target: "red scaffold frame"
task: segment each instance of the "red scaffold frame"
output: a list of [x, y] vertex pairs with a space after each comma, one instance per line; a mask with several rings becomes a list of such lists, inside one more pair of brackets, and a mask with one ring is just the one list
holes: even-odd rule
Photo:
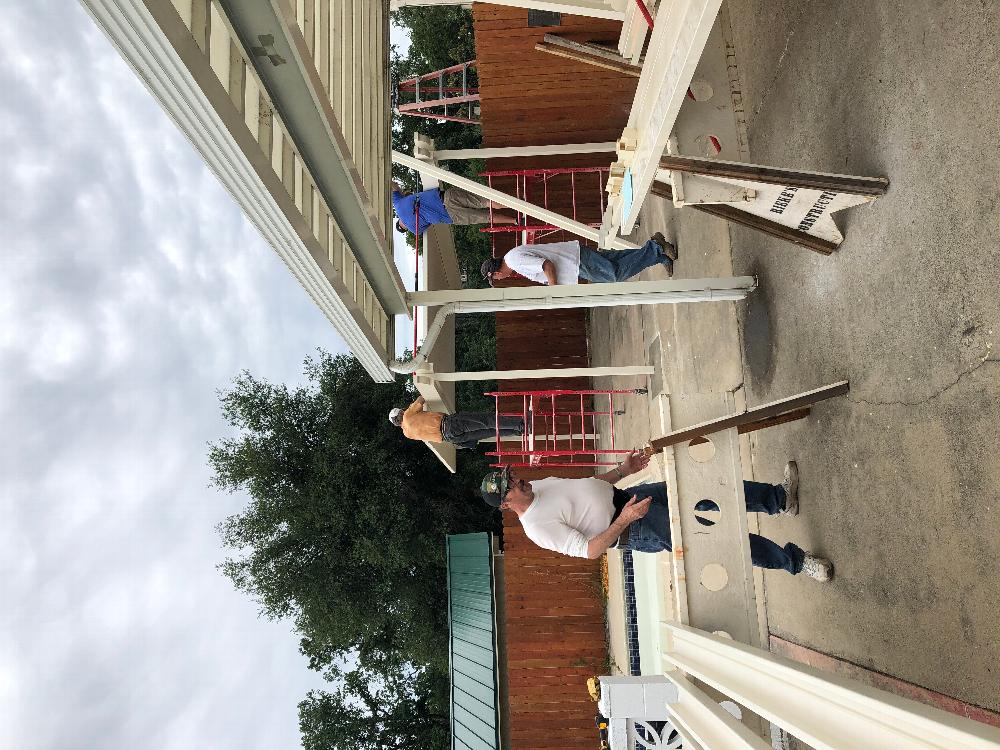
[[[595, 221], [586, 223], [589, 227], [600, 228], [605, 206], [605, 187], [610, 171], [610, 166], [572, 167], [482, 171], [479, 176], [487, 178], [488, 187], [494, 187], [494, 178], [514, 178], [514, 197], [529, 202], [540, 197], [542, 207], [549, 209], [549, 183], [556, 177], [569, 176], [569, 185], [559, 186], [556, 192], [568, 192], [571, 199], [572, 219], [579, 222], [577, 202], [578, 191], [596, 188], [599, 196], [600, 212]], [[555, 225], [531, 222], [529, 216], [519, 213], [515, 224], [497, 224], [494, 219], [492, 202], [490, 208], [490, 225], [479, 230], [491, 235], [493, 254], [496, 258], [496, 235], [502, 233], [524, 232], [527, 244], [534, 244], [550, 235], [567, 231]], [[585, 184], [582, 175], [595, 175], [593, 182], [588, 178]]]
[[[586, 467], [615, 466], [620, 462], [615, 458], [630, 453], [632, 448], [616, 448], [615, 417], [625, 412], [615, 408], [615, 396], [647, 393], [645, 388], [625, 390], [552, 390], [489, 392], [483, 395], [494, 397], [496, 406], [496, 450], [485, 453], [498, 459], [490, 466], [533, 467]], [[528, 428], [517, 443], [509, 439], [503, 440], [500, 433], [500, 419], [505, 416], [521, 417]], [[602, 417], [607, 417], [607, 447], [600, 447], [597, 420]], [[500, 398], [521, 398], [521, 410], [501, 410]], [[569, 409], [557, 403], [557, 399], [573, 401], [573, 396], [578, 398], [578, 408]], [[607, 397], [607, 410], [598, 409], [594, 402], [600, 397]], [[516, 448], [507, 448], [514, 443]], [[588, 397], [592, 402], [588, 407]]]

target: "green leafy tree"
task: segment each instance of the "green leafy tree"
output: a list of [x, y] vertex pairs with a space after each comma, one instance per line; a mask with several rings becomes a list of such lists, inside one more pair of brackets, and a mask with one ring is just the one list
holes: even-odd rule
[[485, 529], [492, 518], [477, 497], [476, 487], [488, 463], [482, 454], [464, 454], [459, 475], [453, 477], [419, 441], [406, 440], [386, 418], [391, 407], [408, 405], [415, 396], [403, 381], [376, 385], [354, 357], [322, 354], [305, 362], [308, 385], [294, 389], [260, 380], [245, 372], [220, 397], [225, 418], [240, 434], [209, 446], [215, 485], [226, 491], [244, 491], [250, 496], [247, 508], [220, 524], [222, 540], [234, 553], [221, 567], [237, 588], [256, 598], [267, 618], [291, 618], [302, 635], [301, 647], [312, 667], [338, 677], [338, 660], [355, 653], [361, 665], [385, 674], [409, 664], [447, 671], [445, 534]]
[[360, 668], [347, 675], [340, 686], [332, 692], [311, 691], [299, 705], [300, 726], [304, 750], [387, 750], [420, 748], [445, 750], [449, 743], [449, 707], [433, 701], [431, 697], [443, 693], [428, 684], [433, 678], [428, 671], [411, 670], [390, 675], [374, 674]]
[[[402, 56], [394, 49], [390, 58], [391, 77], [397, 83], [413, 76], [428, 73], [474, 59], [476, 55], [471, 11], [458, 7], [406, 7], [392, 13], [392, 21], [409, 32], [410, 45], [407, 56]], [[408, 154], [412, 153], [413, 135], [418, 132], [434, 139], [438, 149], [452, 149], [475, 148], [481, 146], [481, 130], [476, 125], [406, 116], [398, 114], [394, 114], [392, 142], [395, 150]], [[412, 172], [394, 165], [394, 177], [410, 190], [419, 190], [416, 177]], [[475, 178], [480, 165], [457, 161], [450, 166], [457, 173]], [[470, 85], [475, 85], [475, 68], [471, 69]]]

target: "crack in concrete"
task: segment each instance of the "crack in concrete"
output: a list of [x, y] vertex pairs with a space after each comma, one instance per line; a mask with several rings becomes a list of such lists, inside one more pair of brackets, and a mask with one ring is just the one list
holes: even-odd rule
[[878, 401], [862, 399], [854, 399], [847, 395], [847, 400], [852, 403], [873, 406], [893, 406], [897, 405], [916, 406], [925, 404], [932, 400], [936, 399], [957, 385], [970, 374], [974, 373], [988, 363], [999, 363], [1000, 359], [996, 358], [984, 357], [978, 364], [962, 372], [950, 383], [923, 399], [916, 401], [907, 401], [903, 400], [893, 401]]
[[746, 123], [748, 128], [751, 126], [778, 82], [781, 69], [784, 60], [788, 52], [791, 39], [795, 33], [795, 27], [801, 19], [802, 11], [800, 11], [799, 16], [792, 28], [786, 36], [784, 47], [775, 67], [771, 80], [765, 89], [760, 100]]

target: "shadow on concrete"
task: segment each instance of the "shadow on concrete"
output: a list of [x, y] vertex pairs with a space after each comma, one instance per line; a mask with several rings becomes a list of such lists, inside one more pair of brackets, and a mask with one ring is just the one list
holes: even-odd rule
[[767, 279], [756, 264], [745, 273], [757, 277], [759, 286], [753, 293], [748, 296], [740, 311], [741, 329], [741, 341], [745, 363], [754, 388], [760, 390], [769, 387], [774, 371], [774, 338], [772, 324], [771, 293]]

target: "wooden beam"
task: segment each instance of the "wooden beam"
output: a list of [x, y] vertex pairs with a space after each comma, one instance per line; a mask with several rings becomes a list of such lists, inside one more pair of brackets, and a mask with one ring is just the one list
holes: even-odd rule
[[[684, 204], [689, 207], [723, 219], [730, 222], [756, 230], [768, 235], [814, 251], [824, 255], [829, 255], [838, 248], [838, 244], [778, 223], [769, 219], [745, 212], [734, 206], [727, 204]], [[670, 184], [655, 181], [650, 191], [654, 195], [673, 201], [673, 193]]]
[[[811, 410], [807, 407], [784, 414], [750, 423], [739, 425], [737, 429], [740, 435], [802, 419], [806, 417], [810, 414]], [[690, 445], [697, 445], [703, 443], [708, 442], [707, 438], [695, 438], [690, 441]]]
[[889, 185], [888, 177], [864, 177], [803, 171], [693, 157], [667, 155], [661, 157], [659, 165], [660, 169], [724, 178], [753, 181], [784, 186], [869, 196], [879, 196], [885, 194]]
[[598, 43], [590, 42], [579, 42], [554, 34], [545, 34], [542, 41], [586, 54], [603, 58], [612, 61], [628, 65], [632, 67], [640, 67], [633, 64], [614, 49]]
[[699, 438], [734, 427], [758, 425], [751, 428], [758, 429], [782, 423], [771, 419], [787, 415], [786, 421], [801, 418], [804, 414], [793, 416], [792, 414], [821, 401], [845, 394], [849, 391], [849, 381], [842, 381], [784, 399], [759, 406], [738, 414], [731, 414], [672, 432], [651, 442], [645, 453], [651, 455], [667, 447]]
[[[563, 44], [556, 44], [545, 42], [535, 44], [535, 50], [549, 53], [558, 56], [602, 68], [611, 70], [637, 78], [641, 75], [641, 67], [635, 66], [621, 58], [620, 62], [588, 50], [581, 45], [570, 43], [582, 49], [576, 49], [565, 44], [566, 40], [562, 40]], [[546, 35], [547, 38], [553, 35]]]

